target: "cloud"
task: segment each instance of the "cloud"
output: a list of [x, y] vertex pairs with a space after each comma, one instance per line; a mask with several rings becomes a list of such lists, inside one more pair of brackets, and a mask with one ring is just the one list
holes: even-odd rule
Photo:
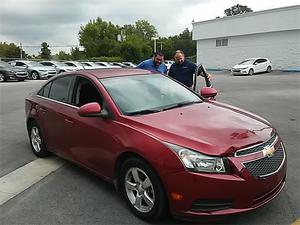
[[[8, 42], [23, 43], [23, 45], [39, 45], [45, 41], [50, 45], [78, 45], [78, 33], [81, 25], [85, 25], [92, 19], [99, 17], [106, 21], [110, 21], [115, 24], [121, 25], [128, 24], [132, 24], [141, 19], [146, 20], [156, 27], [160, 36], [168, 36], [178, 34], [186, 28], [192, 29], [192, 20], [196, 21], [213, 19], [217, 16], [223, 16], [224, 9], [228, 8], [235, 4], [242, 4], [247, 5], [254, 10], [262, 10], [254, 7], [262, 5], [262, 1], [256, 0], [249, 1], [243, 0], [238, 1], [234, 0], [223, 1], [211, 0], [163, 0], [165, 1], [157, 0], [87, 0], [83, 1], [75, 0], [1, 0], [0, 27], [0, 42]], [[263, 2], [263, 7], [274, 6], [274, 1], [267, 0]], [[293, 4], [297, 0], [286, 0], [285, 4]]]

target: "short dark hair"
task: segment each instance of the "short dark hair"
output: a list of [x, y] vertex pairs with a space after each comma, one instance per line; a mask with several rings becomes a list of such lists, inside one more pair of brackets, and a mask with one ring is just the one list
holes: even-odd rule
[[153, 57], [156, 57], [157, 55], [165, 57], [163, 56], [165, 55], [161, 52], [155, 52], [153, 55]]
[[175, 55], [178, 54], [183, 54], [184, 56], [184, 52], [181, 50], [176, 50]]

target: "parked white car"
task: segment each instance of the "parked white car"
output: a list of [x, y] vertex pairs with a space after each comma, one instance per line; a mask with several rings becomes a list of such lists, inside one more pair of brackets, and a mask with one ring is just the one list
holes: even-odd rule
[[83, 64], [84, 69], [96, 69], [107, 68], [106, 66], [102, 66], [93, 62], [87, 61], [81, 62], [82, 66]]
[[165, 60], [164, 63], [166, 66], [168, 71], [169, 70], [171, 66], [174, 62], [175, 61], [169, 60]]
[[121, 68], [121, 66], [113, 65], [109, 64], [111, 63], [105, 62], [101, 62], [98, 61], [94, 63], [101, 66], [103, 66], [105, 68]]
[[265, 72], [266, 72], [270, 73], [272, 70], [272, 66], [271, 61], [266, 58], [248, 58], [236, 65], [231, 69], [231, 73], [234, 75], [252, 75], [256, 73]]
[[66, 61], [63, 63], [67, 64], [67, 65], [77, 69], [78, 70], [83, 70], [84, 68], [81, 62], [75, 61]]
[[129, 67], [135, 68], [137, 65], [131, 62], [122, 62], [123, 64]]

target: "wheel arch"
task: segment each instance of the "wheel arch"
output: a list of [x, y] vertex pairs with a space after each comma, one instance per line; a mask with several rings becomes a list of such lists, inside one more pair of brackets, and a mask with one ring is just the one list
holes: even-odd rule
[[156, 169], [152, 165], [147, 159], [136, 152], [130, 149], [128, 149], [128, 150], [120, 154], [117, 158], [115, 162], [114, 171], [114, 175], [113, 182], [116, 189], [117, 191], [119, 188], [119, 182], [120, 170], [122, 166], [122, 165], [127, 159], [132, 158], [137, 158], [143, 161], [154, 171], [158, 178], [162, 186], [165, 193], [166, 195], [166, 188], [162, 180], [160, 175]]
[[35, 119], [31, 117], [32, 118], [28, 118], [26, 122], [26, 127], [28, 132], [29, 132], [30, 126], [30, 124], [34, 122], [37, 123]]
[[137, 158], [145, 162], [153, 171], [156, 175], [158, 180], [159, 180], [162, 190], [164, 194], [166, 207], [166, 212], [170, 210], [170, 205], [169, 207], [170, 201], [169, 196], [167, 192], [167, 190], [159, 174], [155, 168], [151, 165], [151, 163], [142, 156], [134, 151], [130, 149], [122, 153], [117, 157], [115, 165], [114, 177], [113, 182], [114, 186], [117, 191], [120, 191], [120, 183], [119, 181], [120, 173], [122, 165], [127, 159], [132, 158]]

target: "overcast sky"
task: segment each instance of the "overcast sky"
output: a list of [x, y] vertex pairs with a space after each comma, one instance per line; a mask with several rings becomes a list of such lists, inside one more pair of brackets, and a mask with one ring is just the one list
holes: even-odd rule
[[[218, 16], [223, 17], [225, 9], [237, 4], [246, 5], [255, 11], [294, 5], [298, 5], [300, 0], [197, 0], [95, 0], [1, 0], [0, 7], [0, 42], [14, 43], [17, 44], [21, 43], [25, 46], [38, 46], [45, 41], [51, 46], [57, 46], [78, 45], [78, 33], [80, 26], [88, 23], [90, 19], [94, 19], [100, 17], [106, 21], [110, 21], [116, 25], [132, 24], [141, 19], [146, 20], [156, 27], [160, 36], [167, 36], [178, 34], [186, 28], [192, 29], [191, 23], [194, 19], [195, 22], [212, 19]], [[25, 51], [30, 54], [39, 52], [40, 48], [28, 47], [24, 47]], [[53, 54], [60, 48], [51, 48]], [[62, 50], [69, 50], [69, 47]]]

